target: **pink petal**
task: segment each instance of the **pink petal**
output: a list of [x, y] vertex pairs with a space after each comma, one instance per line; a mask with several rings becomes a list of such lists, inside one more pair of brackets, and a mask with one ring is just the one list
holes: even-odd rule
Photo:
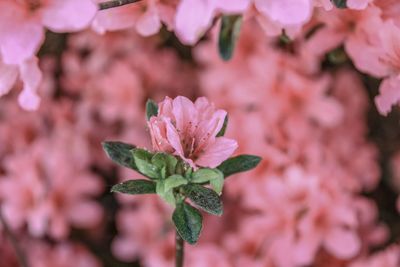
[[90, 201], [86, 200], [81, 200], [74, 204], [68, 211], [70, 221], [77, 227], [86, 228], [92, 227], [97, 225], [101, 221], [103, 214], [101, 207], [95, 202]]
[[183, 157], [184, 155], [183, 149], [181, 143], [179, 135], [177, 131], [169, 120], [165, 118], [167, 137], [168, 141], [173, 148], [175, 149], [175, 153], [180, 156]]
[[173, 100], [173, 104], [172, 111], [174, 115], [176, 122], [176, 128], [179, 132], [180, 134], [184, 134], [185, 130], [186, 131], [189, 124], [193, 125], [197, 124], [196, 110], [194, 105], [192, 101], [191, 101], [187, 98], [182, 96], [178, 96]]
[[336, 99], [327, 97], [320, 97], [317, 99], [315, 99], [309, 103], [307, 108], [310, 116], [320, 123], [321, 125], [329, 127], [333, 127], [339, 124], [344, 116], [344, 111], [342, 105]]
[[[227, 112], [223, 110], [218, 110], [213, 113], [211, 118], [207, 118], [203, 120], [199, 123], [197, 132], [196, 133], [196, 139], [198, 140], [204, 140], [206, 143], [209, 139], [209, 137], [215, 137], [221, 129], [223, 125], [226, 115], [227, 117]], [[202, 143], [201, 141], [199, 142]]]
[[98, 9], [97, 5], [91, 0], [52, 0], [48, 6], [44, 9], [43, 14], [42, 21], [45, 26], [50, 29], [57, 32], [72, 31], [77, 31], [89, 26], [96, 13]]
[[138, 20], [136, 26], [138, 33], [144, 36], [149, 36], [157, 33], [161, 27], [161, 24], [160, 19], [155, 9], [156, 8], [148, 8], [148, 9]]
[[248, 0], [218, 0], [214, 2], [215, 8], [224, 13], [243, 13], [248, 7], [250, 3], [250, 1]]
[[59, 214], [53, 214], [51, 220], [50, 228], [50, 232], [53, 237], [57, 239], [63, 239], [69, 234], [70, 228], [68, 224], [63, 215]]
[[229, 158], [238, 147], [237, 141], [223, 137], [218, 137], [220, 138], [216, 138], [214, 143], [208, 145], [203, 153], [199, 157], [195, 162], [198, 166], [214, 168], [221, 164], [225, 160]]
[[326, 234], [324, 242], [325, 248], [331, 253], [335, 256], [340, 259], [349, 259], [355, 256], [360, 250], [361, 246], [360, 239], [354, 231], [339, 227], [335, 227], [337, 228], [332, 229]]
[[168, 140], [167, 136], [167, 132], [165, 120], [163, 117], [151, 117], [149, 121], [148, 122], [148, 126], [150, 131], [152, 144], [154, 150], [159, 151], [167, 152], [168, 153], [172, 153], [174, 150]]
[[40, 84], [42, 77], [42, 73], [38, 66], [38, 58], [33, 58], [26, 61], [20, 65], [20, 70], [21, 78], [24, 84], [23, 90], [20, 94], [18, 99], [19, 103], [24, 109], [29, 110], [36, 110], [40, 103], [40, 99], [36, 92]]
[[135, 25], [137, 18], [141, 13], [141, 10], [144, 6], [138, 3], [133, 5], [128, 5], [117, 8], [113, 8], [105, 10], [99, 11], [96, 16], [92, 24], [94, 30], [100, 33], [104, 33], [107, 31], [111, 31], [127, 29], [132, 27]]
[[398, 104], [400, 101], [400, 76], [396, 77], [393, 77], [383, 80], [380, 86], [380, 93], [375, 99], [375, 103], [379, 112], [383, 115], [387, 115], [391, 110], [393, 105]]
[[371, 0], [347, 0], [347, 3], [346, 3], [349, 8], [354, 9], [361, 10], [367, 8], [368, 5]]
[[[382, 57], [383, 61], [391, 67], [396, 72], [400, 71], [400, 56], [399, 52], [400, 46], [400, 28], [395, 25], [391, 19], [390, 21], [386, 22], [383, 26], [379, 31], [381, 40], [381, 44], [383, 51], [382, 51], [384, 55]], [[379, 29], [374, 29], [377, 30]]]
[[207, 29], [210, 25], [212, 20], [212, 16], [214, 11], [208, 0], [182, 0], [177, 8], [175, 24], [175, 31], [180, 40], [185, 44], [193, 44], [197, 42]]
[[383, 22], [378, 15], [372, 12], [372, 17], [358, 27], [357, 31], [348, 37], [345, 43], [345, 51], [348, 53], [357, 69], [367, 73], [373, 76], [384, 77], [390, 73], [390, 68], [381, 58], [385, 45], [382, 45], [382, 37], [378, 33], [387, 26], [383, 24]]
[[173, 101], [171, 98], [167, 97], [163, 100], [163, 101], [159, 103], [159, 107], [158, 114], [160, 116], [173, 117], [172, 109], [173, 105]]
[[16, 81], [18, 74], [18, 69], [16, 66], [8, 65], [5, 64], [0, 61], [0, 96], [1, 96], [8, 93], [13, 86]]
[[310, 18], [311, 14], [312, 6], [309, 0], [255, 0], [255, 6], [261, 13], [270, 18], [274, 21], [278, 22], [284, 25], [290, 25], [304, 23]]
[[25, 60], [35, 55], [39, 48], [44, 38], [44, 30], [40, 22], [26, 15], [24, 11], [17, 5], [9, 4], [3, 2], [0, 6], [0, 48], [4, 63], [9, 64], [14, 64], [16, 65], [21, 63]]

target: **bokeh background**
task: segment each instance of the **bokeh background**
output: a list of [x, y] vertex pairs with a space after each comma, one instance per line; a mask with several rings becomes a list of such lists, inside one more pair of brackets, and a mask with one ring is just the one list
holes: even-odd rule
[[[400, 112], [396, 107], [386, 118], [377, 112], [373, 101], [381, 81], [356, 70], [341, 44], [334, 47], [323, 47], [317, 36], [320, 20], [311, 20], [294, 40], [267, 36], [256, 22], [250, 19], [243, 25], [233, 58], [228, 63], [220, 59], [217, 49], [217, 27], [212, 28], [194, 47], [183, 46], [175, 35], [164, 28], [158, 34], [148, 37], [139, 36], [134, 29], [98, 34], [90, 30], [73, 34], [48, 33], [38, 56], [44, 77], [39, 90], [42, 99], [39, 110], [32, 112], [22, 110], [16, 102], [19, 87], [0, 99], [0, 199], [1, 215], [32, 267], [83, 267], [174, 266], [174, 229], [170, 220], [171, 208], [154, 196], [126, 196], [109, 193], [112, 184], [128, 179], [138, 178], [137, 173], [118, 167], [107, 159], [101, 148], [101, 140], [118, 140], [150, 148], [149, 134], [145, 122], [145, 102], [149, 97], [159, 102], [166, 96], [184, 95], [193, 100], [202, 95], [229, 112], [228, 136], [237, 140], [239, 145], [238, 153], [254, 154], [263, 157], [262, 163], [251, 172], [230, 177], [226, 182], [223, 195], [225, 214], [220, 218], [205, 215], [205, 227], [197, 246], [187, 246], [185, 264], [191, 267], [229, 267], [238, 266], [261, 267], [295, 267], [300, 266], [327, 267], [400, 267], [400, 217], [395, 205], [400, 189]], [[15, 250], [3, 222], [0, 226], [0, 267], [18, 267]]]

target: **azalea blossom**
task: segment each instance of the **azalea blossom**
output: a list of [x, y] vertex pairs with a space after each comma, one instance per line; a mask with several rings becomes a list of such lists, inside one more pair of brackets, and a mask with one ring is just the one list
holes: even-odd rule
[[20, 95], [19, 102], [24, 109], [31, 110], [37, 109], [39, 105], [40, 100], [36, 92], [41, 80], [41, 72], [37, 66], [37, 60], [35, 56], [44, 40], [46, 28], [55, 32], [70, 32], [80, 30], [88, 26], [97, 11], [97, 6], [90, 0], [2, 0], [0, 3], [0, 96], [8, 92], [12, 86], [19, 72], [24, 83], [24, 89]]
[[70, 32], [80, 30], [88, 26], [97, 11], [97, 7], [95, 3], [90, 0], [4, 0], [0, 2], [0, 49], [5, 63], [10, 64], [18, 64], [30, 58], [35, 55], [44, 39], [45, 28], [49, 29], [55, 32]]
[[194, 103], [184, 96], [179, 96], [174, 99], [166, 98], [163, 102], [159, 103], [159, 109], [157, 117], [152, 117], [148, 123], [151, 135], [153, 147], [154, 151], [161, 151], [174, 154], [181, 157], [185, 161], [193, 167], [200, 166], [214, 168], [231, 156], [238, 146], [236, 141], [223, 137], [217, 137], [217, 135], [222, 128], [227, 114], [225, 110], [218, 110], [204, 97], [198, 98]]

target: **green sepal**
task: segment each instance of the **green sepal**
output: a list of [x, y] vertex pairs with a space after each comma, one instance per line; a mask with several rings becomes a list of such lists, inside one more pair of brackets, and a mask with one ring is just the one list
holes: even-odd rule
[[138, 170], [134, 162], [133, 157], [131, 150], [135, 148], [135, 146], [133, 145], [117, 141], [104, 141], [106, 142], [102, 142], [102, 145], [103, 149], [108, 157], [114, 162], [124, 167], [130, 168], [134, 170]]
[[140, 194], [151, 194], [156, 193], [156, 183], [146, 180], [139, 179], [137, 180], [129, 180], [115, 185], [111, 188], [111, 192], [115, 192], [129, 194], [135, 195]]
[[196, 183], [205, 183], [211, 181], [209, 180], [218, 179], [221, 175], [223, 178], [223, 173], [219, 170], [217, 169], [203, 168], [193, 172], [191, 179], [191, 182]]
[[192, 179], [192, 177], [193, 169], [190, 167], [188, 167], [185, 171], [185, 178], [190, 179], [188, 180]]
[[169, 154], [163, 153], [157, 153], [152, 157], [151, 162], [151, 163], [160, 169], [165, 168], [166, 174], [166, 176], [169, 176], [175, 173], [176, 166], [178, 162], [178, 160], [173, 156]]
[[159, 197], [160, 197], [169, 204], [175, 207], [176, 202], [174, 194], [172, 190], [166, 190], [165, 185], [165, 180], [158, 180], [156, 184], [156, 192]]
[[197, 184], [189, 184], [183, 187], [184, 193], [196, 206], [209, 213], [215, 215], [221, 216], [223, 213], [223, 206], [222, 202], [220, 198], [216, 192], [210, 189]]
[[165, 190], [168, 191], [172, 190], [173, 189], [182, 185], [184, 185], [188, 183], [188, 180], [183, 177], [183, 176], [175, 174], [175, 175], [170, 176], [166, 179], [165, 180]]
[[214, 191], [219, 195], [221, 195], [223, 189], [224, 181], [224, 176], [222, 175], [214, 179], [210, 180], [210, 184]]
[[228, 115], [226, 115], [224, 119], [224, 121], [223, 125], [221, 129], [216, 136], [217, 137], [225, 136], [224, 135], [225, 133], [227, 128], [228, 122], [229, 118], [228, 120]]
[[153, 116], [157, 116], [158, 114], [158, 106], [156, 102], [151, 99], [148, 99], [146, 103], [146, 119], [149, 120]]
[[199, 211], [188, 204], [184, 202], [178, 204], [174, 212], [173, 211], [172, 219], [174, 223], [178, 233], [184, 240], [190, 244], [194, 244], [198, 241], [202, 228], [202, 216]]
[[224, 176], [222, 172], [218, 169], [214, 169], [204, 168], [205, 169], [200, 169], [193, 173], [191, 178], [191, 182], [194, 183], [202, 184], [207, 183], [209, 182], [214, 190], [217, 194], [221, 194], [223, 188], [224, 180]]
[[251, 155], [238, 155], [240, 156], [233, 157], [225, 161], [220, 165], [217, 167], [224, 175], [225, 179], [229, 176], [240, 172], [244, 172], [250, 170], [254, 168], [260, 163], [261, 159], [262, 158], [257, 156]]
[[233, 54], [237, 39], [239, 35], [242, 22], [242, 15], [227, 15], [222, 17], [221, 26], [219, 35], [218, 48], [220, 56], [223, 60], [227, 61], [231, 59]]
[[161, 178], [160, 169], [156, 166], [151, 163], [151, 160], [153, 156], [153, 154], [146, 150], [137, 148], [132, 150], [132, 154], [134, 159], [135, 164], [139, 172], [146, 176], [150, 178], [157, 179]]

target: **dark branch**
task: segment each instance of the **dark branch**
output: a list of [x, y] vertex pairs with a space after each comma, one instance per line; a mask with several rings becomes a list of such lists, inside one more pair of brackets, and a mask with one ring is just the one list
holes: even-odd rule
[[17, 258], [21, 267], [29, 267], [27, 260], [24, 253], [17, 240], [14, 234], [7, 223], [2, 213], [0, 211], [0, 222], [2, 223], [4, 231], [11, 243], [15, 251], [16, 255]]
[[100, 10], [104, 10], [107, 9], [121, 6], [134, 3], [140, 1], [138, 0], [111, 0], [113, 1], [108, 1], [101, 3], [99, 3], [99, 8]]

